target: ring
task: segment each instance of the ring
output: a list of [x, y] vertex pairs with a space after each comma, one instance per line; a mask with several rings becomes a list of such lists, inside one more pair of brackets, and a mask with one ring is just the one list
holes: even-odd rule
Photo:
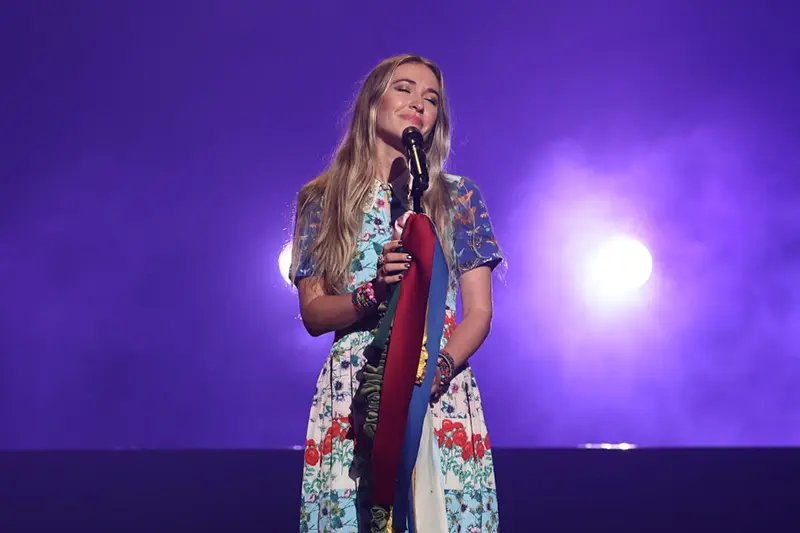
[[380, 270], [384, 268], [385, 263], [385, 259], [383, 254], [380, 254], [377, 259], [377, 270], [381, 271]]

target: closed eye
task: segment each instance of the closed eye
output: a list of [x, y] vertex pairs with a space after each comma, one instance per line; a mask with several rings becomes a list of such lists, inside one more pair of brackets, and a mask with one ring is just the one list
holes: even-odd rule
[[[400, 86], [402, 87], [396, 87], [395, 90], [400, 92], [409, 93], [411, 92], [409, 88]], [[435, 98], [427, 98], [426, 100], [435, 106], [438, 106], [438, 100]]]

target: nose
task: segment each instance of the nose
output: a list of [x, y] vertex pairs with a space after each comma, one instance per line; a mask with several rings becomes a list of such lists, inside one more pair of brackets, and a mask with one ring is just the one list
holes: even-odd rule
[[415, 96], [412, 100], [410, 106], [416, 111], [420, 113], [424, 112], [424, 104], [423, 100], [421, 96]]

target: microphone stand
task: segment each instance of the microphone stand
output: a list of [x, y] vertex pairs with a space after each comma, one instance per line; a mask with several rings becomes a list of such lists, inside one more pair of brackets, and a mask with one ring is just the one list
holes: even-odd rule
[[406, 151], [408, 167], [412, 178], [411, 189], [411, 193], [413, 200], [413, 211], [418, 214], [422, 214], [423, 210], [421, 201], [423, 193], [426, 191], [429, 185], [429, 178], [427, 168], [426, 158], [423, 147], [424, 142], [423, 137], [419, 130], [414, 127], [408, 127], [403, 132], [402, 137], [402, 141]]
[[426, 165], [424, 152], [420, 154], [421, 150], [416, 145], [412, 145], [409, 150], [409, 170], [411, 177], [411, 194], [413, 202], [413, 211], [418, 214], [424, 213], [421, 202], [423, 194], [428, 188], [429, 184], [429, 178]]
[[423, 178], [414, 172], [411, 172], [412, 178], [411, 194], [413, 201], [413, 211], [419, 214], [423, 213], [421, 201], [423, 193], [427, 187], [427, 183], [423, 183]]

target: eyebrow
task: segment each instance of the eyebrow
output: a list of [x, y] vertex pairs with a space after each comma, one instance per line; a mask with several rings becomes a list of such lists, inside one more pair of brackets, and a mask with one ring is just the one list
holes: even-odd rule
[[[415, 85], [417, 84], [416, 81], [406, 78], [402, 78], [394, 81], [393, 84], [404, 82], [409, 83]], [[440, 100], [441, 98], [439, 92], [434, 89], [429, 88], [426, 92], [431, 92], [435, 94]]]

